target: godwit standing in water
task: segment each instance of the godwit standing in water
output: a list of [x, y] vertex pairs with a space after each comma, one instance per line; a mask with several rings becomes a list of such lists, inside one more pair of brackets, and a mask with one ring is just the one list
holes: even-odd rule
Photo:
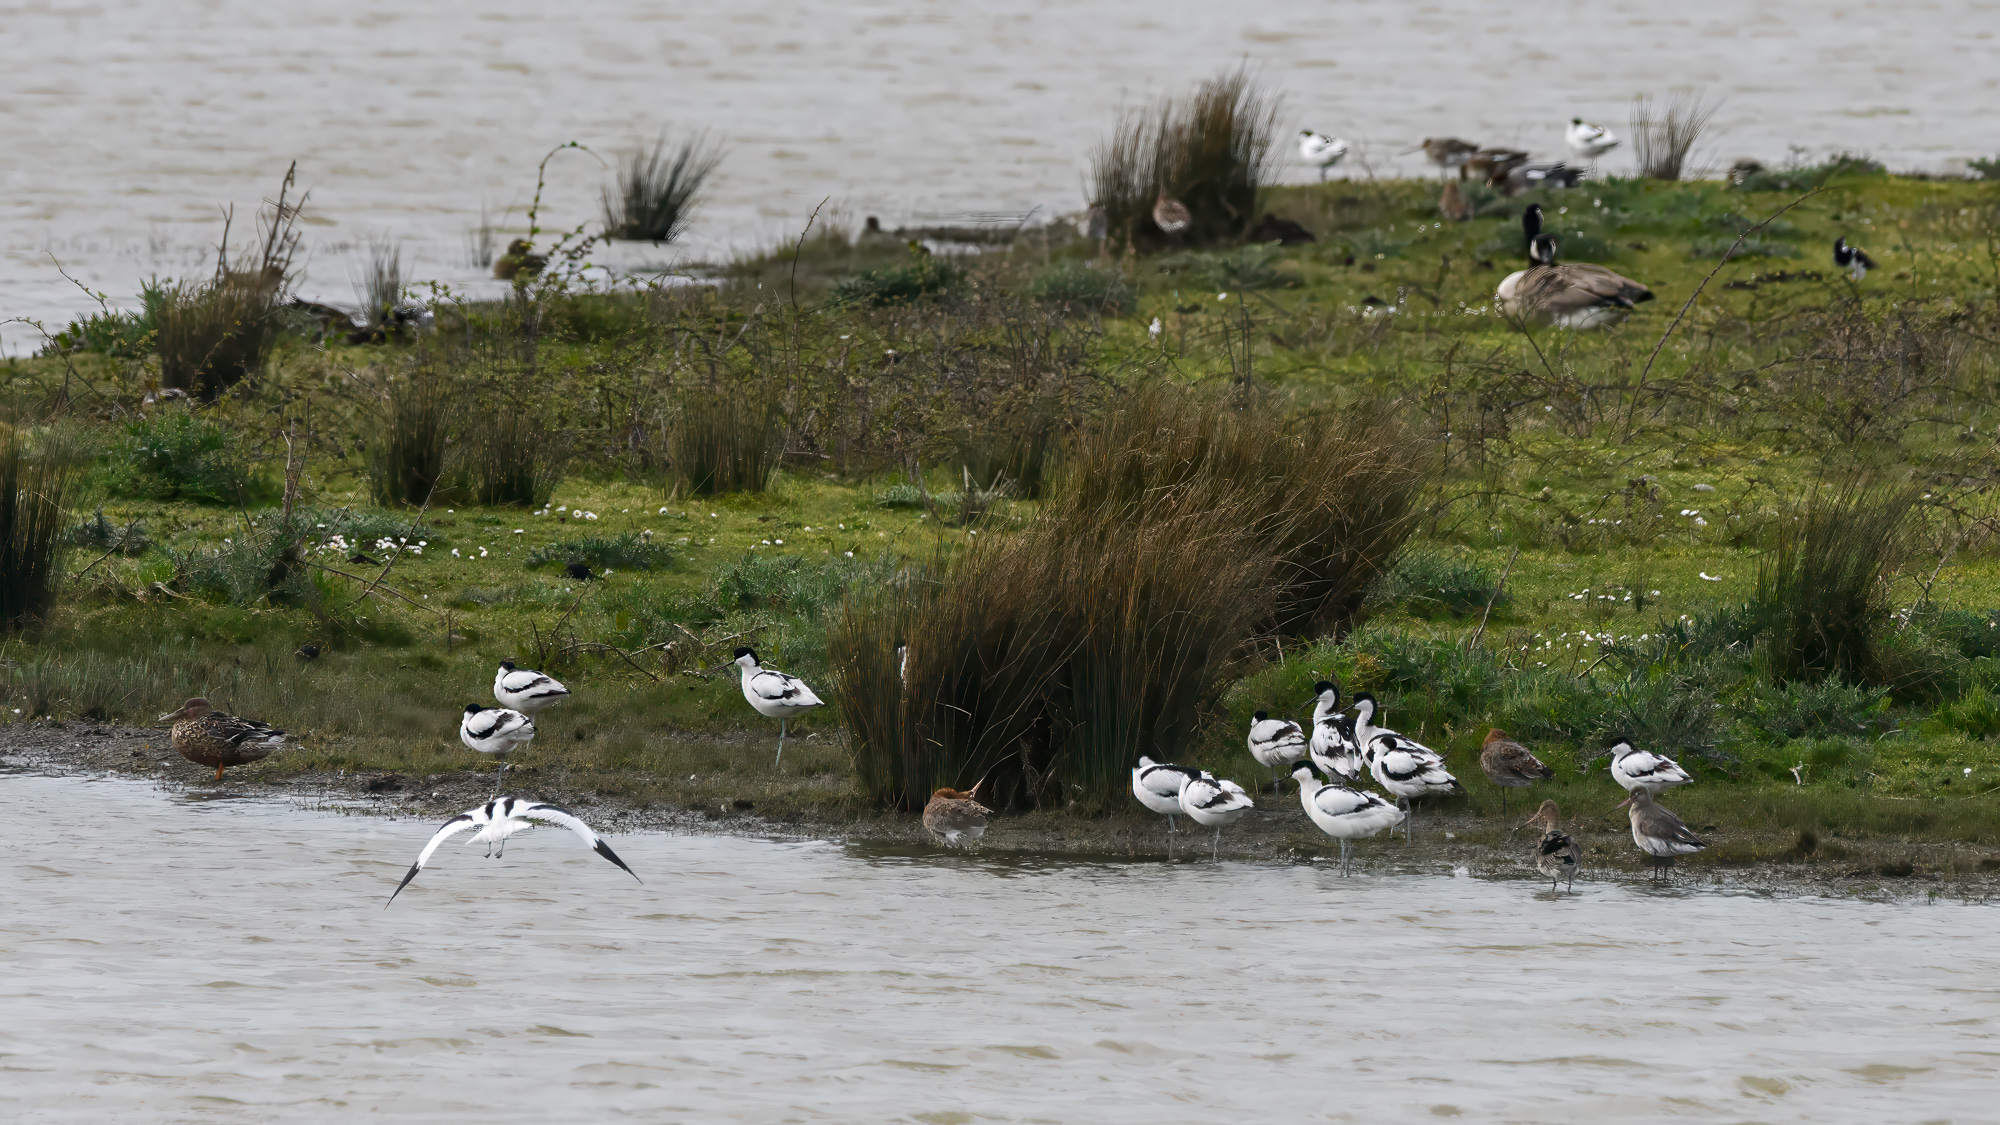
[[1675, 857], [1693, 853], [1706, 848], [1706, 843], [1696, 836], [1678, 816], [1654, 802], [1651, 792], [1641, 788], [1635, 790], [1619, 807], [1629, 807], [1633, 839], [1640, 849], [1655, 859], [1655, 875], [1669, 873]]
[[1580, 850], [1572, 837], [1560, 829], [1559, 813], [1555, 800], [1545, 800], [1536, 814], [1520, 827], [1541, 826], [1544, 830], [1532, 858], [1537, 871], [1552, 879], [1551, 890], [1559, 882], [1565, 882], [1573, 888], [1574, 877], [1580, 866]]
[[922, 822], [926, 829], [948, 846], [955, 845], [963, 838], [978, 839], [985, 833], [988, 819], [994, 812], [977, 801], [978, 784], [974, 790], [969, 792], [946, 788], [936, 790], [923, 811]]

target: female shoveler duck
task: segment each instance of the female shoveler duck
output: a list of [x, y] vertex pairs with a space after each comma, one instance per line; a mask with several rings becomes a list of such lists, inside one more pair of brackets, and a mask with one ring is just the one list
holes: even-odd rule
[[1239, 820], [1254, 804], [1239, 784], [1203, 773], [1184, 781], [1179, 797], [1183, 812], [1199, 824], [1217, 828], [1212, 848], [1212, 860], [1219, 858], [1219, 840], [1222, 828]]
[[497, 795], [504, 777], [507, 753], [531, 742], [537, 731], [532, 719], [517, 711], [505, 708], [489, 708], [476, 704], [467, 704], [462, 716], [460, 731], [462, 744], [477, 752], [498, 755], [500, 763], [494, 791]]
[[171, 739], [176, 751], [189, 761], [215, 770], [214, 781], [221, 782], [227, 767], [247, 765], [267, 757], [286, 740], [286, 732], [259, 721], [242, 718], [215, 711], [204, 697], [188, 698], [180, 710], [160, 716], [160, 721], [172, 721]]
[[1360, 693], [1355, 698], [1355, 731], [1373, 777], [1382, 788], [1398, 799], [1399, 804], [1412, 814], [1404, 823], [1407, 841], [1412, 838], [1414, 798], [1432, 793], [1449, 793], [1461, 791], [1460, 783], [1445, 769], [1443, 757], [1429, 748], [1388, 728], [1375, 725], [1377, 704], [1370, 693]]
[[561, 702], [571, 694], [563, 684], [540, 672], [518, 668], [510, 658], [500, 662], [494, 683], [493, 692], [497, 702], [503, 707], [516, 710], [532, 718], [549, 707]]
[[1655, 859], [1655, 875], [1668, 874], [1675, 857], [1703, 850], [1707, 845], [1691, 831], [1678, 816], [1654, 802], [1653, 796], [1647, 789], [1635, 789], [1619, 807], [1628, 807], [1634, 842], [1644, 852]]
[[1247, 736], [1247, 746], [1254, 759], [1270, 768], [1274, 792], [1277, 787], [1278, 768], [1288, 766], [1307, 751], [1307, 740], [1299, 725], [1295, 721], [1271, 718], [1266, 711], [1256, 711]]
[[1543, 214], [1539, 204], [1532, 204], [1523, 213], [1523, 226], [1528, 246], [1529, 268], [1511, 273], [1496, 287], [1495, 302], [1500, 311], [1511, 317], [1576, 330], [1595, 328], [1618, 321], [1634, 306], [1654, 298], [1650, 288], [1596, 264], [1557, 263], [1558, 244], [1554, 236], [1542, 233]]
[[1136, 799], [1149, 810], [1167, 816], [1169, 825], [1169, 858], [1171, 858], [1175, 832], [1174, 817], [1183, 813], [1179, 793], [1188, 780], [1203, 776], [1204, 772], [1193, 768], [1155, 762], [1147, 756], [1141, 756], [1132, 772], [1132, 791]]
[[1307, 129], [1300, 132], [1299, 150], [1302, 161], [1318, 168], [1320, 180], [1324, 182], [1327, 171], [1342, 161], [1348, 153], [1349, 145], [1344, 139], [1328, 136]]
[[1541, 762], [1524, 746], [1508, 737], [1506, 733], [1498, 728], [1492, 728], [1484, 740], [1480, 757], [1480, 767], [1487, 778], [1501, 788], [1503, 799], [1503, 816], [1506, 810], [1506, 789], [1525, 787], [1536, 781], [1553, 777], [1554, 770]]
[[1561, 830], [1557, 803], [1552, 800], [1545, 800], [1536, 814], [1515, 831], [1540, 825], [1544, 830], [1531, 857], [1537, 872], [1552, 879], [1551, 890], [1559, 882], [1564, 882], [1573, 889], [1574, 876], [1580, 868], [1580, 849], [1573, 838]]
[[1337, 687], [1329, 681], [1320, 681], [1314, 685], [1316, 695], [1312, 731], [1308, 748], [1312, 763], [1329, 778], [1358, 779], [1365, 768], [1365, 760], [1357, 739], [1352, 719], [1342, 714], [1344, 710]]
[[1300, 786], [1300, 798], [1305, 811], [1320, 830], [1340, 841], [1343, 875], [1350, 873], [1350, 841], [1375, 835], [1404, 821], [1406, 813], [1374, 793], [1357, 790], [1335, 780], [1321, 784], [1306, 761], [1293, 764], [1291, 774]]
[[948, 846], [958, 844], [961, 838], [977, 839], [983, 836], [993, 811], [978, 801], [979, 784], [969, 792], [946, 788], [937, 789], [922, 812], [922, 823], [926, 829]]
[[487, 844], [489, 858], [499, 858], [504, 852], [505, 839], [540, 824], [564, 827], [575, 833], [585, 845], [643, 883], [632, 869], [584, 822], [573, 813], [560, 807], [516, 797], [496, 797], [482, 805], [452, 818], [434, 833], [385, 905], [385, 909], [425, 866], [438, 847], [453, 835], [476, 828], [480, 830], [471, 842]]
[[788, 719], [823, 705], [823, 701], [799, 679], [777, 670], [762, 667], [754, 650], [748, 646], [735, 649], [734, 662], [741, 668], [741, 686], [745, 698], [756, 711], [766, 717], [779, 718], [781, 722], [781, 735], [775, 764], [781, 761]]
[[1636, 791], [1642, 789], [1655, 796], [1668, 789], [1692, 783], [1694, 779], [1674, 760], [1655, 753], [1636, 749], [1627, 738], [1615, 738], [1609, 747], [1612, 758], [1609, 769], [1614, 779], [1627, 791]]

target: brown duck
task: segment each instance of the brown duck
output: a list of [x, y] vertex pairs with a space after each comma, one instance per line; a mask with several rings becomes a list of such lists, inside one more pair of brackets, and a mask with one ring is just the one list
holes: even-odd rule
[[992, 810], [977, 802], [978, 785], [969, 793], [944, 787], [936, 790], [922, 814], [923, 826], [947, 845], [956, 845], [962, 837], [976, 839], [983, 835]]
[[214, 711], [206, 698], [189, 698], [180, 710], [161, 716], [161, 721], [174, 721], [171, 733], [174, 748], [186, 759], [197, 764], [215, 768], [215, 781], [222, 781], [226, 767], [246, 765], [262, 760], [286, 740], [286, 733], [267, 724]]
[[537, 275], [547, 266], [547, 256], [534, 253], [528, 240], [517, 238], [510, 242], [505, 253], [494, 262], [493, 273], [495, 278], [503, 280], [523, 280]]
[[1513, 740], [1501, 729], [1492, 727], [1484, 741], [1480, 757], [1480, 767], [1489, 780], [1502, 789], [1504, 815], [1506, 806], [1506, 789], [1525, 787], [1536, 781], [1552, 777], [1555, 771], [1541, 762], [1523, 745]]

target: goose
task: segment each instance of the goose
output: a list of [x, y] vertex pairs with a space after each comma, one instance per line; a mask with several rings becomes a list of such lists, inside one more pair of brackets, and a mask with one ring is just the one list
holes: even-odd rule
[[1198, 824], [1215, 827], [1216, 833], [1212, 849], [1212, 861], [1219, 858], [1219, 840], [1222, 828], [1240, 819], [1254, 804], [1239, 784], [1203, 773], [1185, 779], [1178, 795], [1183, 812]]
[[1318, 167], [1320, 179], [1323, 183], [1328, 170], [1341, 162], [1348, 153], [1349, 148], [1347, 140], [1324, 135], [1308, 129], [1301, 131], [1299, 142], [1300, 155], [1303, 162]]
[[1365, 768], [1365, 762], [1351, 719], [1343, 715], [1338, 688], [1329, 681], [1319, 681], [1315, 686], [1316, 697], [1312, 731], [1308, 748], [1312, 763], [1330, 778], [1357, 780]]
[[1259, 710], [1254, 715], [1247, 738], [1248, 749], [1256, 761], [1267, 766], [1271, 771], [1274, 791], [1277, 785], [1277, 770], [1280, 765], [1288, 766], [1307, 751], [1307, 740], [1298, 723], [1288, 720], [1270, 718], [1267, 712]]
[[532, 718], [539, 715], [542, 711], [568, 698], [571, 692], [561, 683], [540, 672], [518, 668], [511, 659], [503, 659], [499, 664], [493, 687], [493, 695], [502, 707], [514, 709]]
[[1566, 132], [1565, 139], [1568, 147], [1580, 159], [1592, 161], [1620, 144], [1622, 140], [1602, 126], [1584, 122], [1580, 117], [1574, 117]]
[[1483, 743], [1480, 758], [1481, 769], [1488, 779], [1501, 788], [1503, 799], [1503, 816], [1506, 810], [1506, 791], [1510, 788], [1525, 787], [1536, 781], [1553, 777], [1554, 770], [1541, 762], [1524, 746], [1508, 737], [1504, 731], [1496, 727], [1490, 729]]
[[977, 797], [979, 786], [975, 785], [974, 791], [966, 792], [945, 788], [936, 789], [923, 811], [922, 822], [926, 829], [948, 846], [956, 845], [962, 838], [978, 839], [984, 835], [992, 810], [979, 803]]
[[1523, 214], [1524, 233], [1528, 236], [1530, 267], [1507, 276], [1496, 289], [1495, 302], [1504, 314], [1521, 320], [1532, 319], [1571, 329], [1587, 329], [1614, 322], [1638, 303], [1654, 298], [1649, 288], [1598, 265], [1588, 264], [1556, 264], [1557, 242], [1553, 236], [1541, 233], [1542, 212], [1539, 205], [1531, 205]]
[[1181, 789], [1189, 780], [1206, 775], [1201, 771], [1188, 767], [1156, 762], [1142, 755], [1132, 773], [1132, 791], [1136, 799], [1149, 810], [1167, 816], [1169, 825], [1169, 857], [1171, 858], [1175, 830], [1174, 817], [1183, 813], [1180, 798]]
[[518, 797], [495, 797], [484, 804], [450, 819], [435, 832], [385, 904], [385, 910], [424, 867], [441, 844], [454, 835], [475, 828], [480, 829], [471, 842], [487, 844], [489, 858], [500, 858], [507, 837], [541, 824], [569, 828], [584, 844], [643, 884], [634, 871], [583, 821], [567, 809]]
[[1627, 739], [1621, 737], [1614, 740], [1609, 747], [1612, 757], [1609, 769], [1614, 779], [1628, 791], [1646, 790], [1649, 794], [1656, 795], [1671, 788], [1692, 783], [1694, 779], [1674, 760], [1652, 752], [1639, 750]]
[[761, 667], [754, 649], [740, 646], [734, 653], [734, 662], [741, 668], [741, 687], [746, 699], [755, 710], [766, 717], [780, 718], [781, 736], [775, 765], [781, 758], [789, 718], [823, 705], [814, 692], [797, 678], [776, 670]]
[[1863, 280], [1870, 269], [1877, 268], [1876, 263], [1860, 248], [1847, 245], [1843, 237], [1836, 239], [1833, 249], [1833, 260], [1837, 266], [1847, 271], [1851, 280], [1858, 283]]
[[1446, 181], [1439, 203], [1439, 211], [1443, 218], [1456, 222], [1465, 222], [1473, 218], [1476, 212], [1476, 208], [1460, 189], [1456, 181]]
[[1351, 873], [1350, 841], [1375, 835], [1404, 821], [1407, 817], [1403, 810], [1373, 793], [1356, 790], [1336, 780], [1321, 784], [1308, 763], [1301, 761], [1292, 765], [1291, 776], [1300, 784], [1300, 798], [1305, 811], [1320, 830], [1340, 841], [1342, 873]]
[[1423, 150], [1430, 161], [1440, 167], [1441, 171], [1456, 168], [1460, 170], [1460, 179], [1464, 178], [1464, 167], [1468, 159], [1480, 150], [1480, 146], [1460, 139], [1459, 138], [1425, 138], [1418, 147]]
[[1182, 201], [1168, 196], [1162, 188], [1157, 196], [1151, 215], [1158, 229], [1169, 236], [1178, 236], [1190, 228], [1192, 220], [1190, 211]]
[[1564, 882], [1572, 890], [1575, 873], [1580, 869], [1580, 850], [1573, 837], [1561, 831], [1558, 808], [1555, 800], [1544, 800], [1537, 813], [1515, 831], [1538, 825], [1545, 830], [1530, 858], [1539, 873], [1552, 879], [1551, 890], [1559, 882]]
[[1354, 700], [1356, 739], [1362, 748], [1372, 776], [1385, 791], [1398, 798], [1398, 803], [1412, 813], [1411, 818], [1405, 820], [1406, 842], [1411, 839], [1414, 798], [1427, 794], [1456, 792], [1462, 789], [1455, 777], [1445, 769], [1443, 757], [1429, 748], [1392, 730], [1373, 724], [1378, 705], [1370, 693], [1359, 693]]
[[467, 704], [461, 720], [460, 735], [462, 743], [476, 752], [499, 755], [500, 767], [496, 775], [495, 795], [499, 791], [507, 764], [505, 754], [531, 742], [537, 731], [532, 719], [518, 711], [506, 708], [489, 708], [476, 704]]
[[242, 718], [215, 711], [204, 697], [188, 698], [179, 710], [160, 716], [160, 721], [172, 721], [171, 740], [176, 751], [189, 762], [215, 769], [214, 781], [222, 782], [226, 767], [247, 765], [264, 759], [287, 740], [287, 732], [256, 720]]
[[1677, 815], [1655, 803], [1652, 793], [1643, 788], [1634, 790], [1618, 807], [1628, 807], [1634, 842], [1644, 852], [1655, 859], [1655, 873], [1661, 875], [1668, 873], [1675, 857], [1703, 850], [1708, 845], [1695, 835]]

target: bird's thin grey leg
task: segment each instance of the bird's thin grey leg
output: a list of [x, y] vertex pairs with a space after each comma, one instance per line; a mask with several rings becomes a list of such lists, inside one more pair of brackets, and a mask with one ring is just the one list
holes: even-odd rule
[[781, 718], [781, 737], [776, 759], [774, 761], [774, 767], [781, 762], [786, 732], [786, 720]]
[[1218, 826], [1212, 845], [1212, 862], [1219, 862], [1219, 840], [1222, 829]]

